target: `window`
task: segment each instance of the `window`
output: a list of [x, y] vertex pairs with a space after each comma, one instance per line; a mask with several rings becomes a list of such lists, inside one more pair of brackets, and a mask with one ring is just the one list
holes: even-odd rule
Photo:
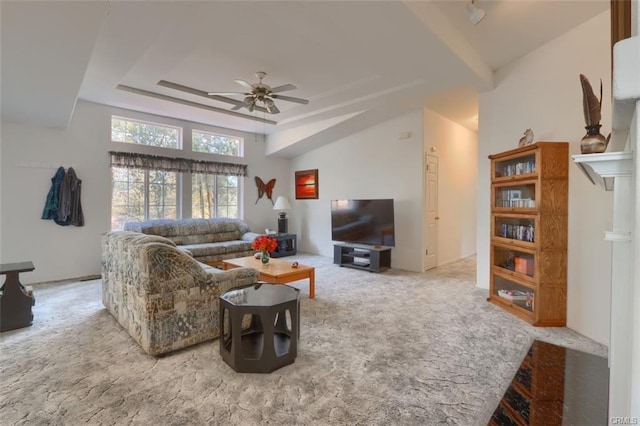
[[181, 129], [177, 127], [162, 125], [112, 116], [111, 135], [112, 141], [175, 149], [181, 149]]
[[[112, 141], [146, 146], [120, 151], [109, 151], [112, 176], [111, 230], [122, 230], [126, 222], [159, 219], [178, 219], [191, 208], [193, 218], [241, 217], [241, 177], [247, 176], [247, 165], [236, 162], [221, 162], [209, 154], [242, 157], [244, 140], [238, 137], [226, 136], [203, 131], [193, 131], [187, 134], [187, 146], [183, 147], [183, 128], [113, 116], [111, 120], [111, 133]], [[173, 152], [159, 150], [159, 148], [172, 148]], [[189, 136], [191, 136], [191, 149], [189, 149]]]
[[238, 205], [239, 195], [238, 187], [239, 181], [237, 176], [214, 175], [208, 174], [192, 174], [192, 218], [232, 217], [237, 218], [239, 213]]
[[112, 192], [111, 229], [116, 230], [123, 229], [125, 222], [167, 218], [177, 218], [178, 203], [177, 173], [171, 172], [135, 169], [112, 167]]
[[243, 155], [242, 150], [243, 139], [194, 130], [192, 133], [192, 150], [195, 152], [200, 152], [232, 156], [240, 157]]

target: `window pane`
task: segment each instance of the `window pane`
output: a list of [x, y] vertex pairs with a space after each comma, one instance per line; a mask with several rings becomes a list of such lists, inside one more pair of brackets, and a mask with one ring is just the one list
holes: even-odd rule
[[241, 152], [243, 139], [236, 138], [200, 131], [192, 131], [192, 150], [196, 152], [202, 152], [223, 155], [235, 156], [237, 157], [242, 156], [242, 152]]
[[[149, 219], [170, 218], [177, 218], [177, 173], [158, 171], [147, 171], [136, 169], [112, 168], [112, 211], [111, 228], [115, 230], [122, 229], [126, 221], [140, 221]], [[149, 215], [145, 217], [145, 204], [148, 204]], [[145, 178], [148, 173], [149, 179]]]
[[192, 174], [192, 217], [197, 218], [208, 218], [215, 217], [215, 213], [213, 215], [215, 186], [213, 181], [214, 177], [213, 175], [199, 174]]
[[144, 220], [144, 173], [138, 170], [122, 168], [112, 168], [112, 205], [111, 228], [115, 230], [123, 228], [125, 222], [136, 220]]
[[220, 176], [200, 174], [192, 174], [192, 217], [197, 218], [230, 217], [238, 218], [238, 178], [234, 176]]
[[159, 147], [177, 149], [181, 149], [181, 133], [179, 128], [161, 125], [116, 117], [112, 117], [112, 141], [145, 145]]
[[224, 186], [237, 187], [238, 185], [238, 177], [236, 176], [228, 176], [218, 175], [220, 176], [216, 176], [217, 180], [217, 184], [220, 186]]
[[238, 192], [237, 188], [229, 188], [227, 201], [228, 205], [238, 206]]
[[149, 171], [149, 187], [148, 191], [149, 207], [149, 219], [176, 218], [177, 195], [176, 191], [177, 173], [173, 172], [157, 171]]

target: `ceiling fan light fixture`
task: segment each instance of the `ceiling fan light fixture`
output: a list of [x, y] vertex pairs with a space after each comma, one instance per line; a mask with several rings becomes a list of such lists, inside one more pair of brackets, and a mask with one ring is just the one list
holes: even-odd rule
[[265, 98], [264, 101], [263, 101], [268, 112], [272, 114], [276, 114], [280, 112], [280, 111], [275, 105], [274, 101], [270, 98]]
[[[259, 71], [255, 74], [259, 82], [252, 84], [240, 79], [234, 80], [239, 84], [248, 89], [248, 92], [231, 93], [227, 92], [208, 92], [208, 96], [220, 95], [223, 93], [227, 96], [231, 94], [244, 95], [242, 103], [236, 104], [231, 110], [236, 110], [245, 107], [252, 113], [256, 108], [260, 111], [265, 111], [271, 114], [278, 114], [280, 111], [276, 105], [274, 99], [286, 101], [306, 105], [310, 102], [306, 99], [281, 95], [278, 93], [297, 89], [295, 85], [288, 83], [273, 88], [269, 85], [262, 83], [267, 74], [263, 71]], [[264, 104], [264, 109], [259, 103]]]
[[471, 3], [466, 6], [466, 7], [470, 22], [474, 25], [478, 25], [479, 22], [485, 17], [486, 13], [482, 8], [478, 8], [475, 4], [475, 0], [471, 0]]

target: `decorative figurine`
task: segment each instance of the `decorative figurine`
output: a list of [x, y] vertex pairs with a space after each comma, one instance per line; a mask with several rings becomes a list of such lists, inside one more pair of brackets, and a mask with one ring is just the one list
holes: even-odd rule
[[529, 128], [527, 128], [524, 132], [524, 137], [520, 138], [518, 146], [521, 147], [532, 144], [533, 142], [534, 135], [533, 131]]
[[580, 146], [582, 154], [595, 153], [604, 153], [610, 140], [611, 134], [605, 138], [600, 132], [600, 128], [602, 96], [602, 79], [600, 82], [600, 99], [596, 98], [589, 80], [581, 73], [580, 78], [583, 94], [583, 108], [587, 133], [582, 139]]

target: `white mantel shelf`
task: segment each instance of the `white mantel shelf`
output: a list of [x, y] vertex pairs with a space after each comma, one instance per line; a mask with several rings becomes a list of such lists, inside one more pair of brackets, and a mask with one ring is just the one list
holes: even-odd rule
[[598, 184], [607, 191], [613, 190], [613, 183], [615, 177], [631, 176], [633, 168], [633, 152], [612, 152], [610, 153], [588, 154], [572, 155], [574, 161], [593, 184]]

